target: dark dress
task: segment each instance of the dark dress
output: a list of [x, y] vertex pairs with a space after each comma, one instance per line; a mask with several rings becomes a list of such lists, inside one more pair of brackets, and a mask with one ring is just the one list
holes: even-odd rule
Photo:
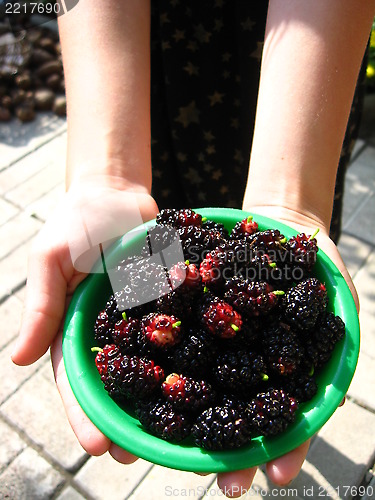
[[[205, 0], [186, 2], [182, 0], [152, 0], [151, 35], [151, 109], [153, 183], [152, 192], [160, 208], [217, 206], [241, 208], [246, 183], [254, 124], [260, 72], [260, 66], [268, 4], [266, 1], [253, 2], [246, 0]], [[360, 86], [356, 95], [341, 158], [337, 181], [334, 212], [332, 222], [332, 236], [337, 240], [340, 230], [341, 207], [344, 176], [358, 129], [363, 87]]]

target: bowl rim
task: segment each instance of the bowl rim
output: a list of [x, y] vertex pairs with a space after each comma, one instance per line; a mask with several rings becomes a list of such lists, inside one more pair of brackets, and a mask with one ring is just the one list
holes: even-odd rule
[[[176, 469], [188, 471], [217, 473], [243, 469], [265, 463], [292, 450], [314, 435], [330, 418], [346, 394], [355, 371], [359, 353], [359, 320], [354, 300], [345, 279], [332, 261], [323, 251], [319, 249], [317, 262], [327, 276], [325, 280], [327, 287], [335, 290], [335, 313], [341, 316], [346, 326], [346, 336], [337, 345], [330, 361], [325, 369], [331, 378], [329, 383], [323, 384], [324, 394], [319, 393], [308, 402], [300, 405], [296, 421], [283, 433], [274, 437], [257, 437], [246, 447], [233, 450], [209, 452], [193, 445], [189, 440], [176, 444], [165, 441], [146, 432], [130, 412], [126, 413], [107, 394], [95, 368], [96, 375], [90, 376], [92, 368], [87, 365], [89, 358], [94, 365], [95, 354], [90, 352], [90, 358], [80, 356], [81, 351], [85, 346], [85, 338], [87, 331], [85, 324], [85, 310], [88, 306], [89, 296], [100, 274], [95, 273], [96, 268], [77, 288], [69, 305], [64, 326], [62, 346], [64, 362], [69, 382], [76, 398], [83, 410], [93, 423], [114, 443], [139, 457], [154, 463]], [[299, 232], [283, 223], [256, 213], [234, 209], [227, 209], [212, 207], [194, 209], [198, 214], [233, 227], [234, 223], [250, 215], [257, 221], [260, 227], [278, 229], [288, 238]], [[156, 223], [154, 219], [134, 229], [115, 242], [106, 254], [106, 262], [114, 262], [120, 260], [123, 249]]]

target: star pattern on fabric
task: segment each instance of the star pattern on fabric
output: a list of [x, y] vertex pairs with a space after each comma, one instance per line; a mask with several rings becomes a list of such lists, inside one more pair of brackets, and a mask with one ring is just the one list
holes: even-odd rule
[[250, 57], [255, 59], [260, 60], [262, 56], [263, 48], [264, 43], [258, 41], [257, 44], [257, 48], [253, 51], [250, 53]]
[[176, 29], [174, 34], [173, 35], [174, 40], [177, 42], [181, 40], [184, 40], [185, 36], [185, 31], [183, 30]]
[[189, 60], [187, 64], [183, 69], [191, 76], [196, 75], [194, 76], [199, 76], [199, 68], [196, 66], [190, 61]]
[[208, 142], [210, 142], [214, 140], [215, 138], [215, 136], [213, 135], [211, 130], [207, 131], [204, 131], [203, 136], [204, 134], [204, 139]]
[[163, 12], [165, 13], [160, 14], [160, 22], [162, 25], [166, 23], [170, 23], [170, 21], [168, 17], [168, 13], [167, 12]]
[[182, 163], [187, 161], [187, 155], [185, 153], [179, 152], [177, 154], [177, 159]]
[[205, 148], [207, 149], [205, 150], [208, 155], [211, 155], [217, 152], [216, 151], [215, 145], [211, 144]]
[[[155, 64], [152, 73], [152, 134], [156, 136], [152, 144], [153, 175], [155, 194], [164, 197], [164, 206], [183, 204], [240, 207], [241, 191], [245, 185], [250, 144], [237, 132], [253, 121], [253, 116], [247, 121], [246, 114], [252, 103], [248, 98], [257, 89], [259, 73], [258, 62], [263, 46], [264, 23], [259, 23], [260, 12], [266, 20], [266, 8], [257, 3], [247, 2], [234, 3], [230, 0], [208, 0], [200, 5], [179, 0], [170, 0], [170, 2], [151, 2], [152, 16], [151, 43], [151, 52]], [[242, 57], [243, 53], [248, 57], [247, 64]], [[180, 191], [173, 186], [181, 186]]]
[[248, 17], [246, 20], [241, 23], [241, 26], [244, 31], [251, 31], [253, 28], [255, 24], [255, 22], [253, 21]]
[[197, 42], [193, 40], [189, 40], [188, 44], [187, 45], [187, 49], [193, 52], [196, 52], [198, 49], [199, 48]]
[[221, 19], [215, 19], [214, 21], [214, 25], [213, 30], [216, 32], [220, 32], [222, 29], [224, 25], [223, 20]]
[[204, 27], [203, 24], [199, 24], [194, 26], [194, 37], [201, 43], [209, 43], [212, 33], [208, 32]]
[[194, 123], [201, 123], [199, 118], [200, 114], [200, 110], [197, 108], [195, 99], [186, 106], [184, 107], [179, 107], [179, 116], [174, 120], [177, 122], [182, 124], [184, 128], [185, 128]]
[[244, 158], [242, 153], [239, 149], [235, 149], [235, 153], [233, 157], [235, 161], [236, 161], [241, 164], [244, 162]]
[[239, 129], [239, 119], [237, 118], [231, 118], [230, 126], [233, 128], [238, 129]]
[[160, 159], [164, 162], [168, 161], [169, 157], [169, 153], [170, 152], [166, 151], [160, 156]]
[[198, 185], [203, 183], [203, 179], [202, 178], [199, 174], [198, 171], [190, 167], [186, 172], [185, 171], [184, 177], [188, 178], [191, 183], [195, 185]]
[[223, 102], [223, 98], [225, 95], [226, 94], [222, 93], [215, 91], [214, 94], [208, 96], [210, 102], [210, 106], [214, 106], [216, 104], [221, 103]]
[[171, 46], [169, 41], [163, 41], [162, 44], [162, 50], [164, 51], [168, 49], [171, 49]]
[[213, 171], [212, 177], [214, 180], [218, 180], [222, 177], [223, 173], [221, 169], [217, 169], [217, 171], [216, 169], [214, 173]]

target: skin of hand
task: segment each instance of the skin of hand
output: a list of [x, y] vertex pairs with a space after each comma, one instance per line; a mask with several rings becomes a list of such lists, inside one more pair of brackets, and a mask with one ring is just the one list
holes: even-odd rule
[[13, 362], [19, 365], [31, 364], [41, 357], [51, 346], [51, 354], [56, 382], [62, 398], [68, 418], [77, 437], [84, 449], [92, 455], [100, 455], [108, 450], [123, 463], [129, 461], [127, 452], [120, 452], [87, 418], [73, 396], [65, 371], [62, 357], [61, 340], [63, 321], [71, 296], [78, 285], [87, 275], [100, 253], [100, 244], [103, 248], [129, 230], [145, 221], [153, 219], [158, 212], [158, 207], [151, 196], [138, 188], [123, 190], [119, 190], [105, 185], [102, 178], [95, 178], [73, 184], [54, 213], [48, 220], [37, 237], [30, 253], [25, 305], [20, 332], [12, 357]]

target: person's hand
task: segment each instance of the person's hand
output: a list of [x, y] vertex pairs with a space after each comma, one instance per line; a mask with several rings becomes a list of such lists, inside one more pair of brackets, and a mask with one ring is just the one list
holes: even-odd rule
[[[245, 205], [243, 209], [254, 215], [256, 221], [256, 214], [267, 216], [278, 220], [294, 228], [298, 231], [310, 235], [314, 233], [318, 227], [319, 231], [316, 236], [318, 247], [324, 251], [331, 259], [342, 273], [352, 293], [358, 311], [359, 309], [359, 303], [357, 293], [353, 283], [343, 261], [335, 244], [329, 237], [329, 229], [323, 226], [320, 221], [312, 216], [306, 215], [288, 210], [283, 207], [265, 206], [253, 206]], [[279, 486], [284, 486], [290, 483], [298, 474], [302, 466], [309, 448], [310, 440], [290, 452], [281, 457], [271, 461], [266, 464], [266, 472], [270, 480], [275, 484]], [[239, 496], [249, 489], [257, 470], [256, 466], [248, 469], [218, 475], [218, 486], [229, 496]]]
[[42, 229], [35, 241], [29, 259], [26, 300], [19, 337], [11, 359], [18, 365], [27, 365], [36, 361], [51, 347], [51, 356], [57, 385], [70, 423], [82, 447], [91, 455], [100, 455], [108, 451], [117, 460], [124, 463], [133, 462], [136, 458], [115, 445], [94, 426], [80, 407], [71, 390], [65, 371], [62, 355], [62, 326], [67, 306], [71, 296], [78, 285], [87, 275], [94, 263], [100, 256], [104, 246], [144, 221], [152, 220], [158, 212], [158, 208], [152, 197], [142, 188], [129, 186], [125, 191], [110, 187], [106, 179], [101, 178], [82, 181], [77, 185], [73, 185]]

